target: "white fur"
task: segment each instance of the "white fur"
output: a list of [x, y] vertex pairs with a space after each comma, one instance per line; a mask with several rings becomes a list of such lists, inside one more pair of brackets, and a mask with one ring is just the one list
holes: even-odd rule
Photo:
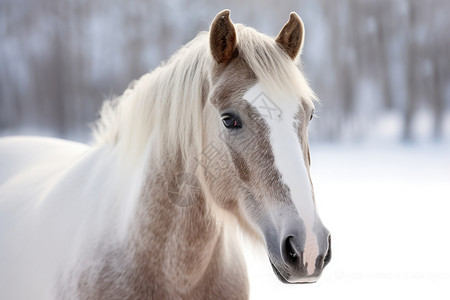
[[[2, 165], [9, 164], [7, 172], [20, 165], [22, 159], [30, 159], [27, 165], [23, 165], [20, 172], [2, 184], [0, 188], [0, 293], [0, 299], [54, 299], [56, 287], [67, 275], [64, 271], [76, 269], [80, 258], [90, 254], [92, 241], [98, 241], [106, 235], [111, 237], [108, 243], [115, 244], [120, 243], [128, 224], [123, 212], [127, 211], [128, 199], [135, 198], [132, 194], [138, 181], [134, 180], [140, 171], [119, 178], [118, 174], [122, 174], [113, 160], [115, 150], [109, 147], [97, 148], [90, 148], [83, 145], [50, 139], [28, 138], [11, 138], [0, 141], [0, 158], [8, 158], [9, 162], [1, 161]], [[23, 147], [31, 148], [35, 151], [27, 156], [26, 151], [17, 151]], [[125, 180], [129, 176], [128, 180], [119, 185], [117, 180]]]

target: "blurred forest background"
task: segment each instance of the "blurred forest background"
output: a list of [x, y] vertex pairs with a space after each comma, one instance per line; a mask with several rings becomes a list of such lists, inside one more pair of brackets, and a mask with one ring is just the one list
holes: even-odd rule
[[[303, 55], [304, 70], [322, 103], [316, 107], [317, 118], [310, 125], [311, 152], [313, 157], [311, 173], [314, 180], [315, 194], [322, 218], [333, 235], [333, 259], [318, 284], [286, 286], [276, 280], [265, 255], [249, 269], [253, 299], [303, 298], [308, 299], [449, 299], [450, 257], [450, 243], [448, 239], [450, 196], [450, 0], [187, 0], [0, 0], [0, 136], [18, 134], [35, 134], [61, 137], [86, 142], [91, 139], [89, 124], [95, 121], [103, 101], [123, 92], [131, 81], [150, 71], [203, 30], [207, 30], [217, 12], [229, 7], [233, 21], [251, 26], [264, 33], [275, 36], [287, 20], [291, 11], [296, 11], [305, 23], [306, 37]], [[253, 252], [248, 252], [251, 259], [256, 257]], [[268, 272], [260, 271], [265, 266]]]
[[324, 0], [252, 1], [127, 0], [0, 0], [0, 135], [19, 134], [42, 134], [84, 141], [89, 140], [90, 130], [88, 124], [94, 121], [103, 100], [122, 93], [129, 83], [155, 67], [196, 35], [198, 31], [207, 30], [216, 13], [225, 8], [231, 9], [233, 21], [251, 26], [264, 33], [275, 36], [287, 20], [290, 11], [295, 11], [303, 18], [306, 28], [306, 39], [303, 57], [305, 72], [322, 103], [318, 108], [318, 118], [311, 126], [311, 139], [318, 141], [364, 141], [368, 140], [411, 141], [437, 141], [450, 139], [450, 17], [450, 0]]

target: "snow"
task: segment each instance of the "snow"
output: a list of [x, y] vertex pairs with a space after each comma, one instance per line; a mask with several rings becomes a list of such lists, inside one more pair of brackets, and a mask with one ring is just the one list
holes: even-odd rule
[[448, 215], [450, 211], [450, 143], [409, 145], [367, 143], [365, 144], [341, 145], [311, 144], [312, 172], [319, 214], [332, 234], [332, 245], [333, 257], [318, 283], [305, 285], [286, 285], [279, 282], [272, 271], [265, 254], [255, 255], [254, 251], [246, 250], [251, 286], [251, 299], [279, 299], [286, 296], [292, 299], [396, 299], [450, 299], [450, 241], [449, 237], [450, 221]]

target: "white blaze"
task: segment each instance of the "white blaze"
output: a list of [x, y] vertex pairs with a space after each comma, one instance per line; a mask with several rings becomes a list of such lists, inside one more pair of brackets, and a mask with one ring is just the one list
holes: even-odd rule
[[303, 261], [308, 263], [308, 275], [311, 275], [315, 269], [315, 261], [319, 253], [319, 249], [316, 236], [313, 231], [313, 227], [315, 219], [315, 208], [312, 196], [311, 184], [304, 160], [304, 156], [297, 133], [294, 128], [295, 116], [299, 109], [300, 101], [294, 97], [284, 96], [276, 101], [272, 101], [263, 93], [263, 89], [260, 84], [257, 84], [244, 95], [244, 99], [248, 101], [252, 106], [258, 110], [260, 114], [265, 120], [270, 129], [270, 141], [276, 166], [282, 177], [282, 182], [289, 187], [292, 201], [293, 201], [298, 212], [304, 223], [306, 230], [306, 237]]

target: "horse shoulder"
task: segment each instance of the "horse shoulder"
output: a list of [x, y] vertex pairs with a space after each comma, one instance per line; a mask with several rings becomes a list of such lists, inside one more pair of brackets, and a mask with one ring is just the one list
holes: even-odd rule
[[[71, 163], [79, 157], [89, 148], [85, 145], [61, 140], [47, 138], [13, 137], [0, 139], [0, 262], [2, 266], [0, 274], [0, 299], [48, 299], [51, 292], [51, 281], [57, 266], [55, 265], [57, 260], [51, 252], [57, 245], [48, 239], [59, 228], [63, 227], [66, 222], [54, 223], [50, 222], [54, 215], [58, 216], [61, 212], [56, 209], [50, 211], [43, 208], [40, 201], [44, 199], [45, 191], [49, 190], [64, 170], [70, 168]], [[24, 284], [30, 287], [27, 289], [22, 289]], [[44, 268], [47, 272], [38, 272]]]

